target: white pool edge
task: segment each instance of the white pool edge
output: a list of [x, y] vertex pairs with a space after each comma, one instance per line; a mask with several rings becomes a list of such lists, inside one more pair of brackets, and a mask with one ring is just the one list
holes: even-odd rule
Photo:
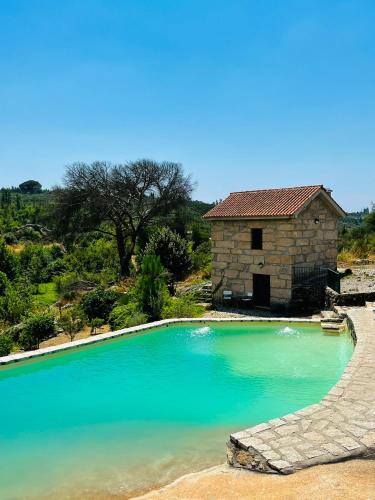
[[216, 323], [231, 322], [236, 323], [265, 322], [300, 323], [311, 323], [315, 324], [320, 323], [320, 319], [288, 318], [270, 318], [266, 317], [240, 318], [212, 318], [202, 317], [200, 318], [177, 318], [161, 320], [133, 327], [91, 336], [87, 338], [65, 343], [60, 345], [47, 347], [25, 352], [13, 354], [6, 356], [0, 357], [0, 364], [1, 366], [19, 362], [80, 347], [87, 345], [94, 344], [123, 336], [177, 323]]

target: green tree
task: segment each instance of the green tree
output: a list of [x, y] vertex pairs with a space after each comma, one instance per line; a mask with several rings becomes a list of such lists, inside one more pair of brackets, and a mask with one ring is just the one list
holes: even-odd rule
[[6, 334], [0, 332], [0, 357], [9, 355], [11, 353], [13, 346], [13, 342], [10, 336]]
[[63, 330], [69, 337], [72, 342], [78, 333], [84, 326], [84, 323], [81, 312], [75, 308], [70, 308], [61, 312], [61, 314], [58, 323]]
[[151, 320], [156, 320], [160, 319], [161, 312], [166, 299], [168, 297], [168, 293], [165, 280], [165, 270], [162, 265], [159, 256], [151, 255], [146, 255], [142, 262], [140, 275], [137, 281], [137, 292], [136, 292], [142, 312], [146, 314]]
[[187, 276], [191, 269], [192, 263], [188, 249], [186, 240], [182, 239], [179, 235], [168, 228], [160, 228], [152, 235], [144, 251], [144, 255], [156, 255], [160, 257], [161, 264], [171, 273], [176, 280], [179, 280]]
[[90, 328], [91, 326], [90, 334], [92, 335], [96, 335], [97, 331], [97, 329], [104, 325], [104, 320], [100, 318], [94, 318], [89, 322]]
[[9, 280], [13, 280], [17, 277], [19, 267], [18, 263], [18, 259], [16, 255], [11, 251], [7, 247], [4, 241], [1, 238], [0, 243], [0, 271], [6, 274]]
[[4, 295], [9, 284], [9, 281], [6, 274], [5, 273], [0, 271], [0, 296], [2, 296]]
[[86, 316], [91, 320], [95, 318], [100, 318], [106, 320], [108, 319], [108, 316], [114, 305], [117, 299], [118, 295], [117, 293], [111, 290], [106, 290], [101, 287], [99, 287], [87, 293], [83, 298], [81, 302], [81, 307]]
[[19, 322], [30, 313], [33, 307], [33, 299], [31, 286], [26, 279], [23, 278], [15, 282], [9, 283], [5, 290], [4, 295], [0, 297], [0, 318], [4, 321], [11, 324], [17, 323]]
[[52, 260], [50, 255], [49, 250], [40, 245], [27, 244], [20, 254], [20, 265], [23, 271], [23, 273], [27, 275], [32, 283], [40, 283], [47, 280], [47, 269], [48, 265]]
[[26, 350], [38, 349], [41, 342], [55, 335], [55, 323], [53, 313], [38, 313], [31, 317], [26, 321], [25, 326], [20, 335], [19, 342], [21, 347]]
[[38, 181], [32, 180], [27, 180], [19, 185], [19, 188], [22, 193], [27, 194], [33, 194], [40, 193], [42, 188], [42, 186]]

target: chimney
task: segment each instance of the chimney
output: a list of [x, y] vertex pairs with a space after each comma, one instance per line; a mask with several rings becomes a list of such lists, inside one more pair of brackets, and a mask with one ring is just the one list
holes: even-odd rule
[[333, 190], [329, 188], [326, 188], [326, 191], [329, 196], [332, 196], [332, 192]]

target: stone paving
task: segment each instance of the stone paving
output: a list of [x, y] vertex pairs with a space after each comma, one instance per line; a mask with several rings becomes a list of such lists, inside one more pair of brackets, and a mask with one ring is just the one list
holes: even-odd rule
[[356, 346], [352, 358], [340, 380], [320, 403], [302, 409], [292, 414], [277, 418], [231, 435], [228, 445], [228, 462], [234, 466], [263, 472], [288, 474], [313, 465], [340, 461], [354, 457], [375, 458], [375, 315], [371, 308], [357, 307], [338, 311], [347, 315], [348, 323], [356, 342]]

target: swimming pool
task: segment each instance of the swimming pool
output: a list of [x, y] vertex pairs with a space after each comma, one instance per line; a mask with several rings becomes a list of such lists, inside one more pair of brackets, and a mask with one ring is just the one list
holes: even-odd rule
[[320, 400], [340, 377], [353, 351], [353, 344], [349, 335], [325, 336], [318, 324], [268, 322], [240, 323], [214, 323], [174, 324], [75, 350], [0, 369], [0, 498], [85, 498], [91, 495], [129, 494], [169, 482], [180, 475], [225, 461], [225, 443], [230, 433], [269, 419], [289, 413]]

